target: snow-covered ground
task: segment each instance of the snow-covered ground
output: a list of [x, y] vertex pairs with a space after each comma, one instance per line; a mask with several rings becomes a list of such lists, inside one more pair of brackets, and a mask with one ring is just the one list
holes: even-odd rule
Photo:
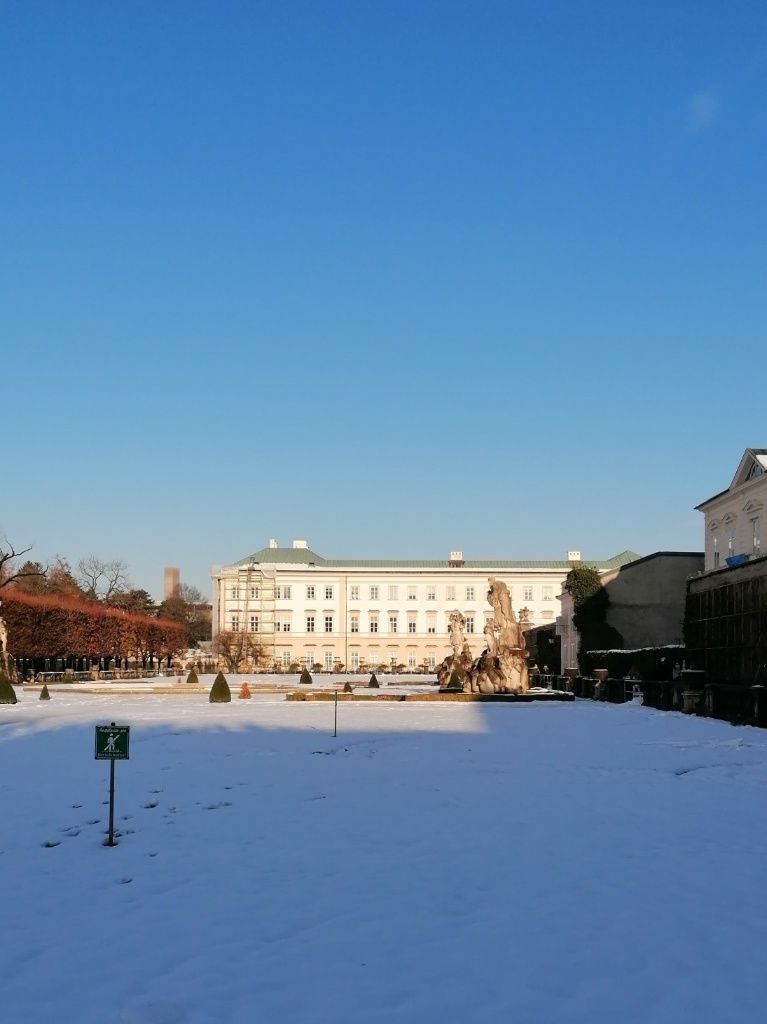
[[[576, 704], [339, 704], [339, 737], [332, 738], [333, 704], [289, 704], [276, 695], [211, 706], [204, 696], [108, 697], [68, 693], [40, 703], [27, 693], [17, 706], [0, 706], [0, 1007], [8, 1024], [187, 1024], [456, 1022], [718, 1024], [763, 1021], [764, 886], [767, 732], [626, 705]], [[108, 764], [93, 759], [93, 724], [131, 724], [131, 761], [116, 764], [119, 846], [105, 849]]]

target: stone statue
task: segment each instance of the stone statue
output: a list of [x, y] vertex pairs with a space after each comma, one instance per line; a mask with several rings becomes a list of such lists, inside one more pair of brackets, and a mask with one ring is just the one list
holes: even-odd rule
[[486, 621], [483, 632], [486, 638], [487, 648], [488, 653], [494, 657], [497, 655], [498, 647], [498, 642], [496, 636], [497, 624], [495, 618], [491, 617]]
[[10, 675], [10, 668], [7, 645], [8, 641], [8, 637], [7, 628], [4, 620], [0, 615], [0, 671], [4, 672], [6, 675]]
[[[444, 660], [436, 673], [441, 687], [446, 687], [452, 675], [456, 671], [465, 691], [484, 693], [525, 693], [529, 688], [529, 683], [525, 639], [521, 619], [518, 623], [511, 604], [508, 586], [492, 576], [489, 580], [488, 601], [493, 608], [494, 616], [487, 621], [484, 628], [486, 647], [480, 656], [473, 660], [469, 646], [463, 634], [465, 619], [457, 610], [451, 614], [449, 629], [453, 653]], [[525, 620], [529, 629], [528, 613], [525, 608]]]
[[459, 611], [453, 611], [449, 617], [449, 624], [450, 642], [453, 649], [454, 656], [457, 657], [463, 649], [466, 641], [464, 634], [465, 618]]

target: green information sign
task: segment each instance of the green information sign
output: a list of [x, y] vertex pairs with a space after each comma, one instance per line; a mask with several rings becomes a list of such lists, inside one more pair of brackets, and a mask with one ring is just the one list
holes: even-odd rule
[[108, 726], [95, 726], [95, 758], [105, 760], [129, 759], [129, 726], [118, 726], [113, 724]]

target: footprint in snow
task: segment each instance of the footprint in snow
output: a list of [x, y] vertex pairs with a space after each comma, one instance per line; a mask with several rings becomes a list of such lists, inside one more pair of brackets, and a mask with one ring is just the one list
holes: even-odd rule
[[97, 824], [99, 823], [101, 819], [97, 818], [93, 818], [87, 820], [86, 824], [91, 825]]
[[56, 847], [61, 844], [59, 840], [47, 840], [41, 845], [45, 848], [52, 848]]
[[158, 805], [158, 801], [151, 801], [144, 805], [143, 804], [144, 809], [152, 809], [157, 807]]

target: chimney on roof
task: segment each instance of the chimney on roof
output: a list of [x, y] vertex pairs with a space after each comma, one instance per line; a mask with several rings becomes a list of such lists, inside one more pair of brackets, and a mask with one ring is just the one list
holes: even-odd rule
[[278, 548], [278, 541], [275, 539], [269, 539], [268, 546], [270, 549], [274, 549]]
[[292, 543], [293, 549], [308, 549], [308, 543], [306, 539], [294, 539]]
[[463, 556], [463, 552], [460, 550], [452, 550], [450, 553], [449, 564], [454, 567], [463, 566], [464, 562]]
[[572, 562], [577, 562], [581, 561], [581, 552], [578, 550], [570, 550], [567, 554], [567, 561]]

